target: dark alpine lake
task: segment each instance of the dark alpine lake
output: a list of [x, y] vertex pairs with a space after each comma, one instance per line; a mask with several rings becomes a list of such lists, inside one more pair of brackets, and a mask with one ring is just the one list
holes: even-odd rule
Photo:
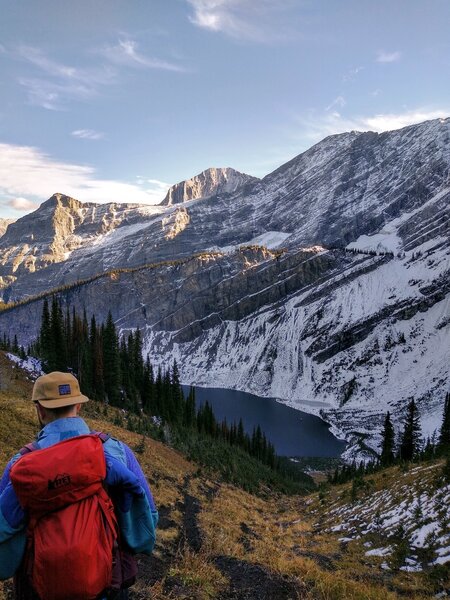
[[[345, 448], [345, 442], [340, 441], [332, 435], [327, 424], [320, 418], [289, 407], [271, 398], [260, 397], [240, 391], [216, 388], [205, 388], [195, 387], [197, 407], [208, 401], [212, 407], [217, 420], [221, 421], [226, 419], [229, 424], [243, 420], [244, 429], [251, 434], [254, 427], [259, 424], [268, 439], [274, 444], [277, 454], [282, 456], [299, 457], [305, 456], [328, 457], [338, 457]], [[184, 394], [189, 392], [189, 386], [183, 386]]]

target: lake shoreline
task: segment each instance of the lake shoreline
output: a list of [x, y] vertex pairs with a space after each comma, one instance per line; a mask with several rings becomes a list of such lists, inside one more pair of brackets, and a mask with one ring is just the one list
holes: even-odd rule
[[[332, 425], [323, 420], [321, 416], [312, 412], [306, 412], [281, 399], [261, 396], [244, 391], [220, 387], [209, 387], [193, 385], [196, 391], [197, 407], [208, 401], [211, 405], [218, 421], [226, 419], [228, 423], [237, 422], [242, 418], [245, 431], [250, 434], [255, 426], [259, 425], [266, 436], [274, 445], [277, 453], [281, 456], [294, 457], [305, 457], [338, 458], [346, 450], [347, 441], [340, 439], [331, 431]], [[190, 385], [182, 383], [184, 394], [189, 393]]]

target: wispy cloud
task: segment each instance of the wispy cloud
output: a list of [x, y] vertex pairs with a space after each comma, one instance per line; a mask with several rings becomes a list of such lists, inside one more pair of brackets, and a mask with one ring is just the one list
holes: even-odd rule
[[19, 78], [19, 83], [26, 88], [30, 104], [50, 110], [58, 111], [66, 109], [66, 105], [69, 100], [87, 100], [98, 94], [98, 90], [96, 86], [91, 86], [88, 82], [84, 83], [80, 82], [57, 82], [39, 78], [23, 78]]
[[75, 130], [71, 132], [72, 136], [80, 139], [84, 139], [96, 141], [104, 138], [104, 133], [89, 129], [78, 129], [80, 130]]
[[286, 36], [289, 28], [289, 21], [282, 19], [286, 12], [296, 4], [289, 0], [187, 0], [194, 11], [188, 19], [196, 26], [215, 32], [221, 32], [235, 38], [251, 40], [261, 42], [282, 38], [278, 29], [282, 29]]
[[29, 46], [20, 46], [15, 53], [16, 57], [36, 67], [40, 73], [36, 76], [19, 78], [19, 83], [26, 88], [30, 103], [51, 110], [64, 110], [67, 100], [86, 100], [98, 94], [101, 87], [116, 82], [116, 73], [110, 68], [104, 66], [97, 68], [78, 68], [53, 60], [38, 48]]
[[379, 51], [376, 58], [376, 62], [381, 63], [390, 63], [399, 61], [401, 58], [401, 52], [398, 51], [392, 52]]
[[17, 197], [7, 201], [7, 205], [17, 211], [25, 212], [29, 212], [36, 209], [39, 205], [37, 203], [22, 197]]
[[119, 40], [116, 45], [107, 46], [101, 49], [100, 53], [108, 62], [98, 66], [86, 67], [77, 67], [54, 60], [40, 49], [32, 46], [20, 45], [11, 55], [35, 67], [36, 72], [29, 76], [20, 76], [18, 81], [27, 91], [29, 103], [53, 111], [66, 110], [68, 101], [87, 101], [98, 95], [105, 86], [120, 83], [120, 67], [145, 68], [181, 72], [187, 71], [184, 67], [174, 63], [146, 56], [139, 51], [136, 42], [128, 38]]
[[348, 131], [374, 131], [380, 133], [384, 131], [390, 131], [428, 120], [448, 117], [450, 113], [450, 109], [419, 109], [407, 111], [400, 113], [383, 113], [366, 116], [344, 116], [337, 111], [327, 112], [320, 114], [315, 111], [311, 111], [305, 115], [299, 115], [295, 118], [298, 128], [295, 137], [304, 142], [307, 148], [310, 144], [319, 141], [327, 136]]
[[169, 185], [158, 180], [147, 180], [141, 185], [114, 180], [99, 179], [92, 167], [61, 162], [48, 155], [37, 148], [7, 144], [0, 144], [0, 198], [3, 198], [3, 203], [17, 210], [26, 210], [24, 202], [20, 203], [19, 199], [31, 198], [30, 202], [41, 202], [57, 191], [74, 197], [82, 201], [89, 201], [102, 203], [109, 202], [128, 202], [148, 204], [156, 204], [162, 201]]
[[136, 68], [144, 68], [164, 70], [178, 72], [186, 72], [185, 68], [177, 64], [156, 58], [146, 56], [139, 51], [137, 42], [131, 39], [119, 39], [118, 44], [105, 47], [100, 51], [102, 55], [114, 64]]
[[359, 67], [354, 67], [350, 69], [343, 75], [342, 80], [344, 83], [354, 81], [358, 75], [365, 68], [362, 66], [357, 66]]
[[345, 106], [346, 105], [346, 101], [344, 97], [340, 95], [339, 95], [327, 106], [325, 110], [328, 111], [336, 107], [340, 107], [341, 108]]
[[78, 80], [83, 76], [79, 69], [56, 62], [47, 57], [40, 49], [35, 47], [22, 45], [18, 49], [18, 55], [30, 63], [36, 66], [49, 75], [65, 79]]

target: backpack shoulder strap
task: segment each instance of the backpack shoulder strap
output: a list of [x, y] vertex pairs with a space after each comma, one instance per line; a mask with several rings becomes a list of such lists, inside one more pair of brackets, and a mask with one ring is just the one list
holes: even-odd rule
[[[41, 449], [36, 441], [34, 441], [28, 444], [27, 444], [20, 449], [18, 453], [22, 456], [34, 451]], [[96, 431], [91, 431], [90, 433], [100, 438], [103, 444], [104, 443], [109, 440], [111, 436], [105, 433]]]
[[38, 450], [39, 448], [37, 442], [32, 442], [24, 446], [19, 450], [19, 454], [22, 456], [35, 450]]
[[107, 441], [111, 438], [110, 434], [105, 433], [96, 431], [95, 430], [91, 430], [91, 435], [96, 436], [104, 443]]

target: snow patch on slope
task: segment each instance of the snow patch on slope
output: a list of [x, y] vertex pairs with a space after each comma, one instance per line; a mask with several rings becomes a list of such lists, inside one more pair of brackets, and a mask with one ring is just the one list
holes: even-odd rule
[[372, 235], [362, 235], [355, 241], [347, 245], [346, 248], [352, 250], [383, 252], [391, 252], [396, 254], [402, 249], [403, 243], [401, 238], [398, 233], [398, 229], [410, 219], [438, 202], [449, 193], [450, 188], [445, 187], [426, 201], [423, 205], [413, 211], [404, 213], [399, 217], [390, 221], [389, 223], [385, 224], [379, 232]]
[[372, 235], [363, 235], [358, 238], [358, 240], [347, 245], [347, 249], [355, 249], [365, 251], [388, 252], [397, 253], [401, 247], [402, 242], [397, 233], [396, 227], [391, 223], [385, 226], [379, 233]]
[[[404, 539], [409, 545], [409, 552], [401, 569], [407, 571], [420, 571], [432, 564], [443, 564], [449, 561], [450, 534], [448, 530], [448, 506], [450, 502], [450, 485], [442, 485], [436, 489], [435, 481], [439, 474], [440, 465], [417, 467], [412, 471], [399, 474], [398, 479], [391, 487], [365, 495], [362, 499], [352, 504], [332, 504], [326, 515], [325, 523], [320, 525], [330, 532], [346, 531], [346, 542], [372, 536], [387, 545], [364, 552], [366, 557], [379, 557], [390, 558], [398, 542], [399, 527], [403, 527]], [[420, 476], [411, 483], [409, 479], [413, 473]], [[384, 568], [390, 568], [387, 562]]]
[[26, 359], [22, 359], [16, 355], [10, 353], [6, 353], [6, 357], [12, 362], [22, 369], [26, 371], [30, 374], [31, 379], [35, 379], [43, 374], [42, 364], [41, 361], [33, 357], [28, 356]]
[[281, 246], [293, 233], [288, 233], [276, 231], [268, 231], [264, 233], [255, 237], [246, 243], [249, 245], [258, 245], [267, 247], [269, 249], [275, 249]]
[[276, 249], [283, 245], [284, 243], [292, 234], [278, 231], [268, 231], [247, 241], [244, 241], [238, 244], [229, 245], [220, 247], [218, 246], [213, 246], [207, 249], [207, 251], [211, 251], [220, 252], [226, 254], [233, 253], [241, 247], [244, 246], [262, 246], [271, 250]]

